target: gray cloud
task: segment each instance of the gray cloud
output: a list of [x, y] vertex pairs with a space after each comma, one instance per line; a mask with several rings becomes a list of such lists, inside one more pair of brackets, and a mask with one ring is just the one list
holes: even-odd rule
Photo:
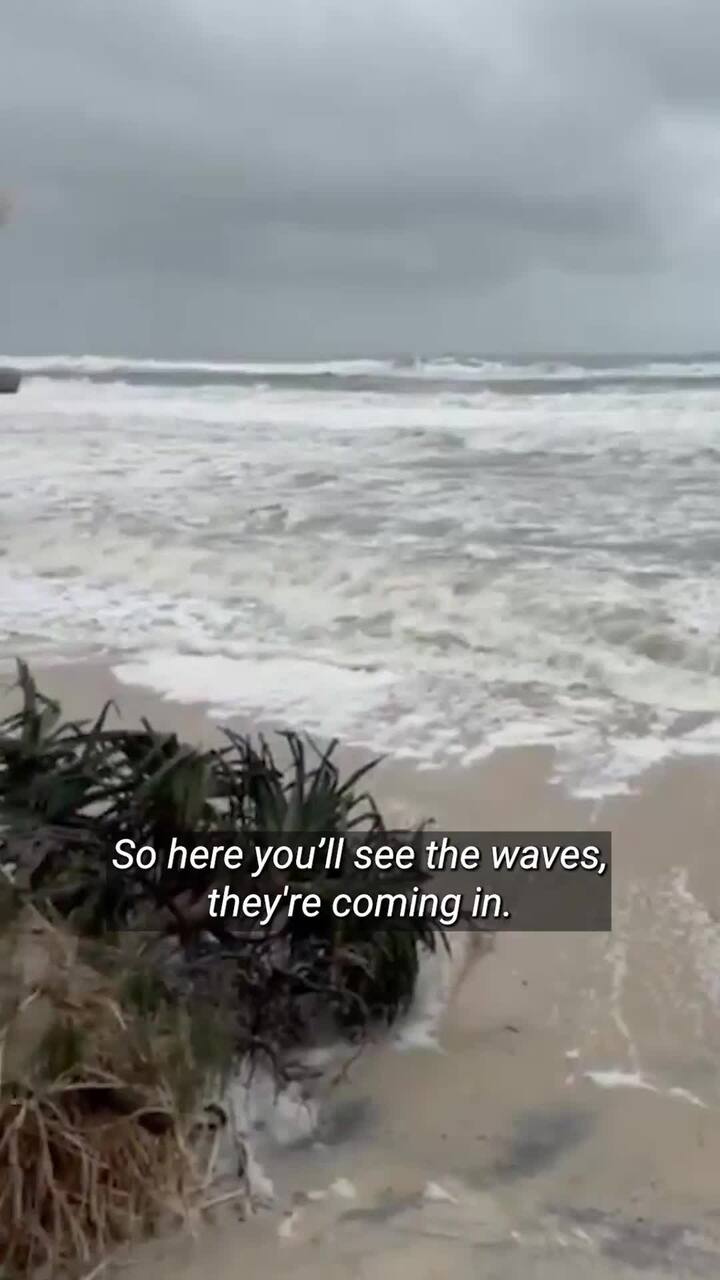
[[6, 349], [102, 349], [178, 355], [457, 348], [720, 346], [715, 298], [720, 279], [717, 226], [720, 209], [720, 79], [716, 73], [720, 9], [714, 0], [368, 0], [361, 6], [340, 0], [105, 0], [3, 0], [0, 100], [0, 178], [16, 192], [17, 217], [0, 239], [0, 345]]

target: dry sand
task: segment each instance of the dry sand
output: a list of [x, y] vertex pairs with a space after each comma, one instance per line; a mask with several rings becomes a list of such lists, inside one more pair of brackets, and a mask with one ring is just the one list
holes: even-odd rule
[[[612, 935], [504, 934], [488, 955], [468, 951], [435, 1046], [411, 1047], [423, 1009], [408, 1028], [403, 1048], [388, 1042], [367, 1051], [333, 1093], [316, 1140], [270, 1156], [279, 1208], [241, 1225], [223, 1220], [193, 1243], [185, 1239], [149, 1245], [123, 1274], [131, 1280], [230, 1280], [250, 1276], [431, 1280], [435, 1276], [593, 1280], [597, 1277], [720, 1276], [720, 954], [719, 765], [710, 761], [683, 762], [647, 775], [638, 793], [599, 804], [576, 801], [548, 782], [551, 761], [544, 751], [512, 751], [467, 771], [421, 773], [392, 762], [379, 769], [372, 787], [391, 819], [432, 817], [446, 829], [609, 829], [613, 831], [614, 927]], [[142, 715], [193, 740], [214, 735], [202, 707], [181, 707], [118, 684], [106, 666], [67, 666], [42, 672], [41, 685], [76, 715], [93, 714], [105, 697], [116, 697], [129, 721]]]

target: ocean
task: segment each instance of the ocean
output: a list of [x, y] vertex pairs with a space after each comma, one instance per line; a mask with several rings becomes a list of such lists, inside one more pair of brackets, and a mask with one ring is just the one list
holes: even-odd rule
[[647, 768], [669, 756], [711, 755], [720, 750], [720, 514], [720, 358], [502, 361], [452, 357], [434, 360], [216, 363], [68, 357], [0, 358], [25, 372], [20, 394], [0, 399], [0, 657], [111, 656], [117, 674], [181, 701], [207, 701], [218, 718], [240, 712], [282, 721], [426, 766], [466, 766], [502, 747], [540, 743], [555, 746], [556, 776], [578, 795], [594, 796], [631, 789]]

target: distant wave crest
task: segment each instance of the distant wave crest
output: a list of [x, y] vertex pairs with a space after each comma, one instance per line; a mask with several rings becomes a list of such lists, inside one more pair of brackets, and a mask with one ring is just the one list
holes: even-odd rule
[[48, 355], [44, 356], [0, 356], [0, 363], [15, 365], [30, 377], [76, 378], [107, 381], [216, 382], [262, 380], [312, 384], [322, 380], [376, 383], [446, 383], [450, 382], [487, 384], [532, 383], [674, 382], [679, 380], [720, 381], [720, 358], [631, 360], [625, 359], [508, 360], [449, 355], [435, 358], [359, 358], [300, 361], [233, 361], [138, 359], [132, 357], [89, 355]]

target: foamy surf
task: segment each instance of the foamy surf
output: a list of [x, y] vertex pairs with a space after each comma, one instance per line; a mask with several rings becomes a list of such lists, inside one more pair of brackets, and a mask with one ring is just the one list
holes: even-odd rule
[[[627, 792], [650, 767], [670, 758], [720, 752], [720, 676], [716, 640], [720, 617], [715, 504], [720, 472], [715, 427], [720, 401], [715, 362], [509, 361], [450, 356], [432, 360], [355, 359], [288, 363], [138, 360], [130, 357], [27, 357], [27, 382], [0, 441], [5, 537], [0, 589], [7, 604], [0, 629], [1, 655], [113, 653], [119, 676], [179, 700], [210, 702], [216, 715], [262, 714], [373, 750], [408, 757], [424, 768], [470, 766], [495, 750], [532, 743], [555, 748], [558, 779], [583, 797]], [[578, 392], [562, 389], [574, 370]]]

